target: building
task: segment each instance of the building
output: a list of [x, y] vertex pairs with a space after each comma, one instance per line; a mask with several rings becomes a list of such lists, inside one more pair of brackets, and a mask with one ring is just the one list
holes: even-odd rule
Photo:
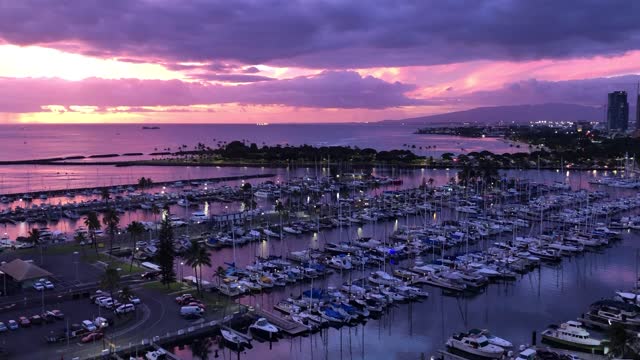
[[0, 271], [4, 276], [5, 287], [18, 287], [27, 288], [32, 286], [34, 282], [41, 278], [49, 278], [52, 274], [29, 261], [24, 261], [20, 259], [15, 259], [13, 261], [0, 265]]
[[629, 111], [629, 105], [627, 99], [627, 93], [624, 91], [616, 91], [608, 94], [607, 119], [607, 130], [612, 131], [625, 131], [628, 129]]
[[636, 131], [640, 130], [640, 83], [639, 81], [637, 88], [636, 110]]

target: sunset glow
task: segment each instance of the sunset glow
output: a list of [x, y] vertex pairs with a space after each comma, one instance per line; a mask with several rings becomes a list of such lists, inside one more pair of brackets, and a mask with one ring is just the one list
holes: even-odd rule
[[[638, 35], [633, 28], [608, 37], [576, 38], [572, 31], [582, 36], [597, 29], [575, 29], [584, 23], [557, 29], [556, 44], [535, 35], [536, 27], [523, 28], [511, 38], [483, 38], [483, 6], [479, 4], [469, 9], [468, 14], [451, 15], [450, 23], [464, 21], [470, 30], [464, 34], [436, 30], [428, 32], [410, 26], [405, 35], [422, 39], [424, 43], [409, 41], [384, 42], [395, 33], [393, 27], [403, 22], [439, 21], [392, 11], [387, 14], [362, 12], [363, 16], [379, 26], [354, 22], [352, 31], [343, 33], [314, 23], [312, 17], [301, 22], [282, 22], [277, 32], [259, 32], [252, 36], [233, 39], [224, 37], [244, 20], [235, 14], [212, 28], [198, 23], [199, 31], [181, 30], [180, 24], [192, 23], [202, 9], [187, 5], [130, 4], [130, 18], [162, 16], [163, 11], [180, 10], [168, 25], [139, 32], [121, 19], [102, 19], [99, 13], [110, 6], [106, 2], [103, 9], [82, 8], [82, 15], [95, 21], [79, 22], [72, 10], [54, 4], [47, 10], [60, 17], [54, 25], [42, 9], [33, 9], [38, 27], [0, 30], [0, 101], [0, 122], [241, 122], [368, 121], [424, 115], [490, 105], [573, 101], [580, 98], [582, 83], [596, 81], [633, 89], [633, 80], [618, 77], [640, 74], [640, 51], [636, 43], [625, 40]], [[244, 4], [258, 23], [280, 22], [279, 15], [258, 3]], [[502, 95], [503, 88], [544, 84], [545, 95], [536, 90], [533, 100], [523, 94]], [[598, 106], [606, 100], [604, 93], [589, 93], [580, 104]], [[504, 14], [514, 21], [526, 15], [525, 5], [506, 8]], [[3, 11], [5, 23], [12, 23], [11, 15], [25, 9], [18, 7]], [[35, 88], [51, 89], [52, 95], [26, 96]], [[557, 87], [575, 93], [559, 97], [549, 90]], [[306, 12], [297, 4], [290, 4], [290, 13]], [[163, 28], [173, 27], [177, 32], [165, 35]], [[426, 9], [417, 6], [412, 12], [419, 14]], [[135, 94], [134, 98], [122, 95], [123, 90]], [[443, 8], [456, 7], [442, 3]], [[505, 25], [503, 32], [512, 31]]]

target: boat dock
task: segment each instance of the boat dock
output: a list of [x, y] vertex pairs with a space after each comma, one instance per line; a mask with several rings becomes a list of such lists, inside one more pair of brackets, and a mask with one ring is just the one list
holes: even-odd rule
[[[606, 360], [610, 359], [606, 355], [594, 354], [583, 352], [579, 352], [543, 346], [533, 346], [532, 348], [536, 350], [536, 352], [552, 352], [556, 353], [560, 355], [577, 355], [580, 359], [585, 360]], [[434, 358], [441, 360], [470, 360], [470, 357], [467, 357], [450, 352], [446, 350], [439, 350]], [[502, 359], [516, 359], [519, 353], [517, 349], [509, 352], [512, 354], [508, 354]]]
[[164, 357], [169, 359], [176, 360], [182, 360], [181, 358], [163, 348], [157, 344], [155, 343], [152, 344], [155, 349], [160, 351], [164, 353]]
[[[577, 321], [581, 322], [587, 327], [598, 329], [602, 331], [605, 331], [609, 329], [611, 325], [605, 318], [603, 321], [598, 321], [591, 318], [585, 314], [582, 314], [582, 316], [577, 318]], [[626, 332], [630, 335], [637, 338], [640, 334], [637, 330], [631, 329], [627, 326], [624, 326]]]
[[228, 327], [230, 326], [222, 325], [221, 328], [230, 332], [244, 339], [248, 342], [250, 342], [254, 339], [253, 338], [249, 333], [243, 333], [233, 329], [234, 328]]
[[253, 314], [258, 318], [262, 317], [264, 318], [290, 336], [297, 336], [302, 334], [310, 330], [306, 327], [291, 321], [285, 319], [273, 313], [260, 309], [254, 309]]

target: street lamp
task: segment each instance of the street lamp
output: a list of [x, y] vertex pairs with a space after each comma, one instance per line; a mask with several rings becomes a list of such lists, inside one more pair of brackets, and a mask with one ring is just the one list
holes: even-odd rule
[[75, 269], [75, 278], [77, 284], [79, 282], [78, 269], [78, 257], [79, 253], [76, 251], [74, 251], [73, 254]]

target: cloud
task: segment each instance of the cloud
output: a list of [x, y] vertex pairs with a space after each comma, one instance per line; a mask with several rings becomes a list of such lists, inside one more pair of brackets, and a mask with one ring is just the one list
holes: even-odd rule
[[624, 75], [626, 76], [608, 77], [562, 81], [544, 81], [533, 79], [519, 81], [506, 84], [498, 90], [473, 92], [460, 97], [460, 101], [465, 104], [484, 105], [540, 104], [553, 102], [558, 103], [569, 103], [596, 106], [607, 104], [607, 93], [622, 90], [628, 92], [628, 101], [635, 106], [637, 85], [640, 80], [640, 75]]
[[[99, 109], [114, 107], [128, 107], [133, 109], [145, 107], [206, 105], [235, 103], [249, 105], [277, 105], [308, 108], [379, 109], [429, 104], [423, 100], [410, 98], [404, 94], [415, 89], [414, 85], [405, 84], [397, 82], [391, 83], [371, 76], [363, 77], [356, 72], [346, 71], [326, 71], [314, 76], [268, 81], [232, 86], [227, 86], [218, 84], [185, 82], [177, 80], [147, 80], [129, 79], [109, 80], [97, 78], [90, 78], [80, 81], [68, 81], [60, 79], [42, 78], [0, 78], [0, 112], [36, 112], [48, 105], [95, 107]], [[255, 77], [255, 75], [228, 75]]]
[[579, 58], [600, 55], [617, 55], [640, 48], [639, 2], [635, 0], [610, 0], [559, 1], [543, 0], [431, 1], [400, 2], [396, 1], [264, 0], [212, 1], [80, 0], [70, 1], [44, 0], [0, 1], [0, 41], [23, 45], [42, 45], [100, 57], [115, 57], [177, 64], [182, 62], [255, 64], [338, 69], [383, 66], [427, 65], [453, 63], [474, 60], [516, 60]]
[[266, 81], [276, 80], [270, 77], [264, 76], [255, 75], [239, 74], [222, 74], [200, 73], [193, 73], [189, 75], [190, 78], [204, 80], [221, 82], [236, 83], [246, 83]]

